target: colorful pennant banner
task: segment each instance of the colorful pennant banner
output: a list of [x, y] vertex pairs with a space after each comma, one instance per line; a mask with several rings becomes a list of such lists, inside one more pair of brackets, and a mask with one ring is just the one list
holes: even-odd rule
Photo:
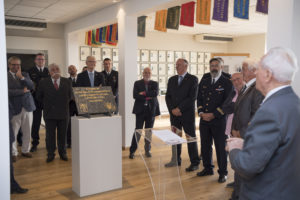
[[111, 45], [117, 45], [118, 41], [118, 25], [116, 24], [112, 24], [114, 25], [111, 25], [103, 27], [96, 29], [90, 30], [86, 32], [85, 40], [85, 44], [91, 46], [101, 46], [102, 43], [105, 43]]
[[249, 0], [234, 0], [234, 17], [235, 17], [243, 19], [249, 19]]
[[146, 20], [147, 16], [141, 16], [139, 17], [138, 17], [137, 21], [138, 25], [137, 28], [137, 32], [139, 37], [145, 37], [146, 27]]
[[213, 19], [219, 21], [228, 22], [228, 0], [214, 0], [213, 18]]
[[196, 23], [201, 24], [210, 24], [210, 20], [211, 4], [211, 0], [197, 0], [196, 17]]
[[155, 25], [154, 29], [160, 31], [166, 32], [167, 31], [166, 26], [167, 14], [167, 10], [161, 10], [156, 12]]
[[168, 9], [167, 13], [167, 17], [166, 28], [171, 29], [173, 29], [178, 30], [179, 26], [180, 13], [180, 9], [181, 7], [179, 6], [175, 6], [177, 7], [172, 7]]
[[257, 0], [256, 9], [257, 12], [262, 12], [260, 13], [268, 14], [268, 0]]
[[194, 25], [194, 18], [195, 6], [195, 2], [191, 1], [193, 2], [189, 2], [181, 5], [181, 10], [180, 25], [188, 26], [193, 27]]

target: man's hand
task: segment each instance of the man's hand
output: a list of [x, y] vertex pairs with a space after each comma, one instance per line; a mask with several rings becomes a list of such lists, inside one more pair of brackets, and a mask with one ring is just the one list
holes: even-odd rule
[[24, 87], [24, 94], [28, 92], [29, 92], [31, 91], [26, 88], [28, 87]]
[[204, 121], [210, 121], [214, 119], [215, 118], [213, 113], [201, 113], [200, 116]]
[[236, 149], [241, 149], [239, 150], [243, 149], [244, 139], [238, 138], [231, 138], [227, 139], [227, 148], [229, 148], [225, 150], [228, 150], [230, 152], [231, 150]]
[[237, 138], [241, 138], [240, 133], [238, 130], [232, 130], [231, 135], [232, 133], [232, 136]]
[[19, 69], [16, 74], [16, 75], [19, 79], [23, 79], [24, 78], [21, 72], [21, 68], [19, 68]]
[[182, 114], [179, 108], [178, 107], [174, 109], [172, 109], [172, 113], [173, 115], [179, 117], [177, 116], [182, 116]]
[[141, 95], [145, 96], [146, 94], [146, 92], [144, 91], [140, 92], [139, 91], [139, 95]]

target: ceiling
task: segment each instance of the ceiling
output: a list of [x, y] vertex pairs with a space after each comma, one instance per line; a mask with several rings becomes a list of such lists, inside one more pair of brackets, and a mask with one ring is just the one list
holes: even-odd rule
[[[14, 16], [21, 17], [25, 20], [28, 19], [43, 20], [50, 23], [66, 23], [114, 4], [123, 0], [4, 0], [5, 6], [5, 16]], [[205, 25], [195, 24], [193, 28], [185, 26], [180, 26], [178, 30], [167, 29], [169, 30], [166, 32], [184, 34], [204, 34], [204, 33], [228, 36], [238, 36], [256, 34], [266, 33], [268, 16], [255, 11], [256, 7], [256, 0], [250, 0], [249, 20], [239, 19], [233, 17], [233, 4], [234, 0], [229, 0], [229, 17], [228, 22], [222, 22], [211, 20], [211, 25]], [[147, 31], [154, 31], [155, 12], [151, 13], [144, 13], [148, 16], [146, 28]], [[175, 4], [179, 5], [192, 0], [174, 0], [172, 6]], [[167, 7], [171, 5], [165, 5], [166, 6], [159, 9], [169, 8]]]
[[80, 17], [96, 11], [114, 4], [123, 0], [4, 0], [5, 10], [5, 15], [8, 16], [22, 17], [24, 20], [28, 19], [43, 20], [47, 22], [56, 23], [66, 23]]

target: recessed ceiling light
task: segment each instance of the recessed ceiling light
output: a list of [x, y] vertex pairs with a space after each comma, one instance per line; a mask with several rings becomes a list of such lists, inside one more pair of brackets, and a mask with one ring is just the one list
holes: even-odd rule
[[119, 2], [119, 0], [113, 0], [113, 3], [115, 3]]

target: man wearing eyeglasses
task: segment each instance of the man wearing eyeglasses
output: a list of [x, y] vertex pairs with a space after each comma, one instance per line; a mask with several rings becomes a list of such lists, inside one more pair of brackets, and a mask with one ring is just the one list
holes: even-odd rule
[[38, 53], [35, 58], [34, 63], [35, 61], [35, 66], [31, 68], [28, 72], [30, 77], [34, 84], [34, 88], [36, 88], [31, 91], [34, 98], [35, 106], [36, 104], [36, 109], [33, 113], [33, 120], [31, 132], [32, 142], [31, 152], [35, 152], [39, 143], [39, 132], [41, 121], [43, 107], [42, 106], [36, 99], [36, 91], [38, 87], [41, 80], [50, 76], [49, 73], [48, 69], [45, 65], [46, 59], [45, 60], [45, 55], [42, 53]]
[[86, 60], [87, 70], [82, 72], [79, 74], [78, 74], [76, 83], [77, 87], [94, 87], [105, 86], [104, 75], [100, 72], [95, 71], [96, 64], [96, 60], [94, 56], [88, 56]]

